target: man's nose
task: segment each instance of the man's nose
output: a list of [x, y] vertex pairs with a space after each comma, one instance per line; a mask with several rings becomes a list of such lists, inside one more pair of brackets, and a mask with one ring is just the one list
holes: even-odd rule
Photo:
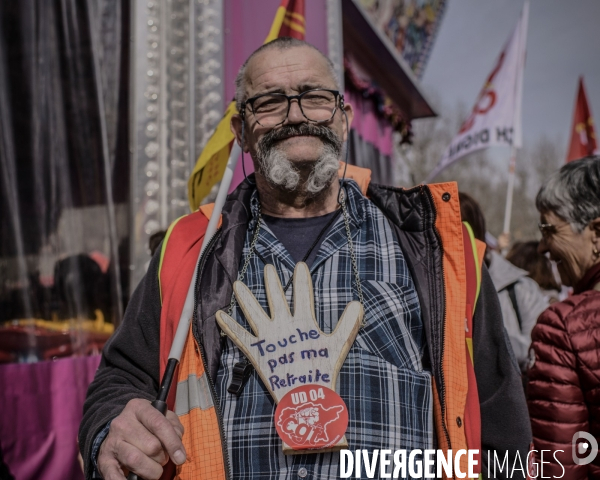
[[294, 99], [290, 101], [290, 105], [288, 117], [286, 123], [291, 124], [303, 123], [307, 121], [303, 114], [299, 103], [298, 99]]

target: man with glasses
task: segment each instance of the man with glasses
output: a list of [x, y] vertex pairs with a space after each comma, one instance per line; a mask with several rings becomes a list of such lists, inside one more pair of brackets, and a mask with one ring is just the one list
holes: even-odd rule
[[[285, 455], [273, 421], [276, 405], [266, 386], [232, 339], [222, 334], [215, 319], [217, 311], [225, 312], [248, 332], [252, 328], [233, 294], [233, 281], [242, 281], [264, 311], [270, 312], [264, 277], [265, 265], [273, 265], [290, 306], [293, 302], [292, 275], [298, 262], [308, 265], [313, 287], [314, 317], [322, 334], [331, 334], [349, 302], [360, 302], [365, 317], [340, 371], [335, 388], [346, 404], [349, 420], [346, 435], [349, 450], [385, 450], [466, 449], [495, 450], [498, 457], [521, 455], [524, 463], [531, 435], [519, 374], [511, 363], [498, 302], [489, 276], [484, 268], [473, 321], [472, 348], [476, 378], [468, 379], [468, 344], [465, 340], [465, 315], [472, 315], [466, 302], [465, 252], [456, 185], [450, 184], [404, 190], [369, 185], [368, 174], [354, 171], [350, 180], [340, 166], [354, 112], [341, 93], [330, 61], [310, 44], [284, 37], [260, 48], [243, 64], [236, 81], [237, 115], [231, 120], [237, 141], [252, 160], [256, 171], [231, 194], [223, 210], [222, 224], [199, 264], [196, 308], [178, 377], [176, 409], [162, 418], [150, 405], [159, 383], [159, 351], [170, 347], [168, 338], [192, 274], [184, 253], [201, 240], [207, 221], [202, 210], [180, 220], [169, 233], [161, 254], [154, 257], [146, 276], [132, 298], [122, 326], [105, 348], [101, 368], [89, 390], [79, 439], [89, 479], [97, 466], [105, 479], [124, 479], [123, 470], [132, 470], [147, 479], [159, 478], [168, 459], [174, 462], [181, 478], [340, 478], [339, 451]], [[466, 473], [466, 455], [460, 465]]]

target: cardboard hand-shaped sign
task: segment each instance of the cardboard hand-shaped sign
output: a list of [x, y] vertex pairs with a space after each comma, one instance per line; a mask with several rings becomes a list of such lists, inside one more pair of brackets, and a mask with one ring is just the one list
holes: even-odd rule
[[[284, 442], [284, 453], [291, 453], [295, 450], [308, 449], [336, 449], [345, 447], [344, 433], [346, 426], [342, 426], [341, 433], [328, 435], [327, 428], [330, 432], [339, 431], [336, 421], [343, 417], [347, 426], [347, 411], [342, 399], [335, 392], [337, 376], [360, 327], [363, 317], [363, 306], [355, 300], [347, 305], [332, 334], [324, 334], [319, 328], [315, 317], [312, 281], [307, 265], [301, 262], [296, 265], [293, 280], [293, 315], [290, 310], [275, 268], [271, 265], [265, 266], [264, 275], [267, 296], [271, 317], [267, 315], [251, 292], [242, 282], [236, 281], [234, 285], [235, 296], [254, 334], [249, 332], [223, 311], [217, 312], [216, 319], [222, 329], [250, 360], [277, 404], [286, 397], [276, 412], [278, 431]], [[303, 416], [307, 412], [312, 413], [308, 422]]]
[[228, 336], [242, 351], [254, 366], [277, 403], [289, 391], [303, 384], [319, 384], [335, 390], [337, 375], [356, 336], [363, 318], [363, 308], [359, 302], [353, 301], [348, 304], [332, 334], [324, 334], [319, 328], [315, 318], [312, 282], [309, 270], [305, 263], [301, 262], [295, 266], [293, 282], [293, 314], [291, 313], [275, 268], [271, 264], [265, 267], [264, 277], [271, 318], [267, 315], [251, 292], [242, 282], [236, 281], [234, 287], [236, 298], [255, 335], [249, 332], [223, 311], [218, 311], [216, 315], [218, 324]]

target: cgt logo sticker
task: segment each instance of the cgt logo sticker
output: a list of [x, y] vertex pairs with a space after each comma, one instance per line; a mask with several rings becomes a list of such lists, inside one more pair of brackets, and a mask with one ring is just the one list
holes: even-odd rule
[[[592, 462], [596, 457], [598, 453], [598, 444], [595, 438], [591, 434], [581, 431], [575, 434], [572, 439], [572, 455], [574, 463], [578, 465], [586, 465]], [[580, 456], [588, 453], [584, 458]]]

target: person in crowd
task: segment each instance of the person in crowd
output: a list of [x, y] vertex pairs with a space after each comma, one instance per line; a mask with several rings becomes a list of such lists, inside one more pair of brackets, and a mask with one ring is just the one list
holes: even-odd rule
[[[512, 346], [513, 351], [521, 372], [525, 374], [528, 364], [528, 354], [531, 342], [531, 332], [541, 312], [548, 308], [548, 303], [536, 282], [529, 277], [527, 271], [516, 267], [504, 258], [497, 252], [490, 249], [486, 253], [485, 261], [489, 268], [489, 272], [500, 300], [504, 325]], [[478, 203], [467, 193], [459, 192], [462, 219], [471, 225], [475, 238], [485, 242], [486, 222], [483, 213]]]
[[[168, 411], [165, 418], [149, 405], [158, 391], [162, 354], [171, 347], [169, 336], [179, 318], [208, 220], [202, 209], [178, 221], [149, 265], [149, 270], [131, 299], [123, 323], [104, 349], [100, 368], [88, 392], [79, 437], [88, 480], [97, 468], [105, 480], [124, 479], [123, 471], [131, 470], [148, 480], [160, 478], [168, 458], [176, 464], [179, 477], [215, 479], [340, 478], [339, 451], [285, 455], [273, 421], [276, 405], [259, 373], [250, 367], [236, 343], [220, 331], [214, 315], [223, 310], [238, 329], [251, 327], [232, 290], [236, 278], [245, 284], [264, 312], [269, 311], [264, 270], [270, 264], [284, 286], [302, 260], [310, 269], [315, 320], [323, 333], [330, 334], [350, 302], [360, 302], [364, 311], [363, 324], [349, 350], [334, 387], [346, 404], [349, 420], [346, 436], [349, 450], [452, 449], [480, 448], [511, 459], [527, 457], [531, 437], [528, 414], [518, 372], [511, 363], [497, 296], [486, 268], [482, 268], [480, 290], [473, 319], [474, 376], [468, 377], [465, 319], [467, 311], [465, 260], [474, 258], [473, 245], [463, 242], [456, 184], [425, 186], [407, 190], [369, 185], [369, 173], [357, 168], [348, 180], [340, 166], [354, 111], [340, 94], [332, 63], [311, 44], [283, 37], [256, 50], [241, 68], [236, 83], [237, 114], [232, 118], [232, 128], [243, 151], [251, 156], [256, 171], [229, 196], [222, 213], [222, 225], [200, 262], [194, 313], [177, 379], [176, 413]], [[285, 294], [290, 305], [295, 291], [290, 287]]]
[[539, 245], [539, 241], [533, 240], [532, 241], [516, 242], [512, 247], [506, 257], [512, 264], [528, 272], [529, 277], [535, 281], [542, 290], [545, 298], [549, 304], [559, 301], [560, 293], [562, 288], [554, 273], [550, 259], [545, 255], [538, 251]]
[[600, 440], [600, 156], [592, 156], [568, 163], [550, 177], [540, 189], [536, 198], [536, 206], [540, 214], [540, 228], [542, 236], [539, 246], [540, 253], [549, 253], [551, 260], [556, 261], [563, 284], [573, 287], [573, 295], [553, 305], [541, 315], [532, 334], [532, 365], [529, 371], [528, 400], [536, 449], [563, 450], [556, 455], [564, 467], [552, 462], [545, 475], [571, 479], [600, 479], [600, 456], [588, 464], [576, 464], [574, 456], [585, 457], [591, 448], [584, 453], [572, 446], [579, 432], [591, 434], [596, 441]]

